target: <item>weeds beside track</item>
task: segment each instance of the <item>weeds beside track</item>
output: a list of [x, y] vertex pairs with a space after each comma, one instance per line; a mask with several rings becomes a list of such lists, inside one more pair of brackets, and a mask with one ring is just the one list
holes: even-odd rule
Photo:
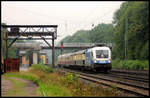
[[113, 78], [117, 77], [117, 73], [115, 77], [115, 74], [114, 77], [110, 76], [108, 75], [110, 74], [104, 74], [106, 75], [102, 74], [94, 74], [82, 72], [65, 69], [65, 70], [62, 71], [63, 70], [60, 70], [64, 73], [65, 73], [65, 71], [73, 73], [71, 72], [75, 72], [78, 73], [80, 78], [90, 81], [102, 84], [107, 86], [114, 87], [114, 84], [116, 88], [122, 90], [126, 91], [128, 93], [132, 93], [137, 95], [138, 96], [149, 96], [149, 87], [148, 85], [150, 84], [147, 84], [143, 86], [144, 85], [138, 85], [136, 82], [136, 84], [132, 82], [129, 82], [132, 80], [126, 79], [121, 79], [124, 81], [121, 81]]

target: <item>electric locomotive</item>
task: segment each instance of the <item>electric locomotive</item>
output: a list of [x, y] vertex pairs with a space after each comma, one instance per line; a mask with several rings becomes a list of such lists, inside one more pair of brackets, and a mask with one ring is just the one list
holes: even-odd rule
[[58, 56], [58, 62], [57, 62], [59, 67], [68, 67], [73, 68], [73, 67], [85, 69], [90, 69], [94, 71], [106, 71], [104, 72], [110, 71], [112, 67], [111, 62], [112, 62], [111, 57], [111, 51], [109, 47], [103, 46], [101, 47], [95, 47], [83, 50], [73, 53], [69, 53]]
[[85, 65], [89, 66], [92, 70], [97, 71], [103, 71], [107, 72], [107, 71], [111, 70], [112, 66], [111, 65], [111, 49], [110, 51], [109, 47], [95, 47], [85, 50], [85, 54], [86, 60], [85, 61]]

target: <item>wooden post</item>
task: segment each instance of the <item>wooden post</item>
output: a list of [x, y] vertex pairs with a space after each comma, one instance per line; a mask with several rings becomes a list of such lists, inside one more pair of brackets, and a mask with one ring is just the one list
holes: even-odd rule
[[[6, 46], [5, 44], [6, 48], [6, 55], [5, 53], [6, 57], [5, 58], [7, 61], [8, 57], [8, 32], [6, 32], [5, 39]], [[6, 63], [4, 61], [4, 73], [6, 73]]]

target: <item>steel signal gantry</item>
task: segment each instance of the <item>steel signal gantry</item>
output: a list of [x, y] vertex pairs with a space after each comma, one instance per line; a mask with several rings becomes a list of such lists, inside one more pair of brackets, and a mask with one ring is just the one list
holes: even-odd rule
[[[50, 48], [52, 48], [52, 63], [53, 67], [55, 65], [54, 60], [55, 53], [54, 40], [57, 39], [57, 29], [58, 25], [2, 25], [2, 28], [6, 29], [8, 31], [4, 34], [6, 34], [5, 38], [6, 44], [6, 60], [8, 57], [8, 48], [11, 47], [12, 44], [17, 40], [21, 40], [22, 38], [18, 38], [21, 36], [26, 37], [28, 38], [23, 38], [24, 41], [25, 40], [31, 40], [28, 37], [30, 36], [33, 41], [34, 40], [37, 40], [37, 38], [33, 38], [32, 37], [36, 36], [37, 37], [37, 36], [41, 38], [43, 40], [48, 44]], [[6, 41], [10, 40], [8, 38], [9, 36], [13, 36], [16, 38], [13, 38], [13, 40], [10, 44], [8, 47], [8, 42]], [[52, 46], [46, 41], [46, 38], [45, 37], [47, 37], [49, 36], [53, 37], [48, 40], [52, 40]], [[46, 36], [44, 37], [42, 36]]]

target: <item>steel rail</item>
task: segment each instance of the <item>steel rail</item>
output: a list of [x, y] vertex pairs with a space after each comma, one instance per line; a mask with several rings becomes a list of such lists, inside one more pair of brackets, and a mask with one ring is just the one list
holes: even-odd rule
[[114, 85], [119, 89], [133, 93], [140, 96], [149, 96], [149, 93], [148, 88], [144, 88], [139, 86], [128, 85], [128, 83], [124, 84], [126, 83], [122, 83], [122, 85], [120, 81], [120, 84], [118, 81], [114, 81], [109, 79], [97, 77], [91, 75], [85, 74], [84, 74], [80, 72], [66, 70], [65, 71], [73, 73], [71, 72], [75, 72], [78, 73], [80, 78], [90, 81], [91, 81], [102, 84], [108, 86], [112, 87], [112, 85]]
[[135, 76], [123, 74], [120, 74], [110, 73], [109, 76], [118, 77], [118, 78], [122, 78], [130, 80], [138, 81], [143, 82], [149, 82], [149, 79], [144, 77], [140, 77], [136, 76], [138, 77]]
[[[106, 74], [104, 78], [101, 74], [101, 77], [98, 73], [98, 75], [89, 74], [87, 73], [77, 72], [80, 74], [88, 76], [99, 79], [103, 79], [104, 80], [113, 82], [125, 85], [136, 87], [141, 88], [146, 90], [150, 89], [146, 86], [138, 85], [131, 83], [125, 82], [118, 80], [110, 79], [108, 75], [107, 77]], [[78, 71], [74, 71], [72, 72], [76, 72]]]
[[112, 69], [111, 72], [122, 73], [132, 74], [135, 75], [135, 74], [138, 75], [144, 75], [149, 76], [149, 71], [142, 71], [138, 70], [140, 71], [130, 70], [126, 70], [116, 69]]

